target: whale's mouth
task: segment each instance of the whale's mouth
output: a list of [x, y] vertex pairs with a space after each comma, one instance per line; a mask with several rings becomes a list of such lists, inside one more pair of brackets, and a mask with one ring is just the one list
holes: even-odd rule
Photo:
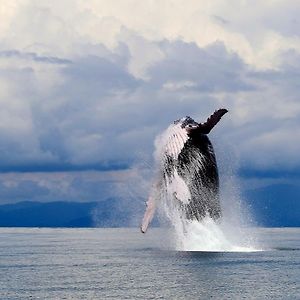
[[190, 123], [188, 124], [184, 127], [188, 134], [199, 128], [199, 124], [195, 122], [194, 123]]
[[192, 117], [187, 116], [186, 117], [179, 119], [175, 121], [174, 122], [175, 125], [180, 124], [181, 128], [188, 130], [186, 131], [188, 132], [193, 131], [195, 129], [199, 128], [199, 123], [198, 123], [191, 118]]

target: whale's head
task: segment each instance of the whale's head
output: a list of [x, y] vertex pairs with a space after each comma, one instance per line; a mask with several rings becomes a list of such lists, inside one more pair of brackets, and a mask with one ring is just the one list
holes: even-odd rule
[[174, 122], [175, 125], [180, 125], [182, 129], [184, 129], [188, 132], [186, 133], [190, 133], [194, 130], [198, 128], [199, 128], [199, 123], [198, 123], [191, 118], [192, 117], [187, 116], [186, 117], [179, 119], [175, 121]]
[[218, 110], [217, 110], [203, 123], [198, 123], [191, 118], [191, 117], [187, 116], [178, 120], [174, 121], [175, 126], [176, 125], [180, 125], [183, 130], [184, 128], [189, 135], [196, 132], [204, 134], [208, 134], [212, 129], [220, 120], [222, 116], [228, 112], [228, 110], [223, 108]]

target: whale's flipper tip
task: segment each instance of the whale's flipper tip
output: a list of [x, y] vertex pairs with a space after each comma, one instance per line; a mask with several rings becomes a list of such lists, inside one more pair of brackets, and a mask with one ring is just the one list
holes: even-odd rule
[[201, 123], [199, 126], [201, 133], [208, 134], [217, 123], [219, 122], [223, 115], [227, 113], [228, 111], [227, 109], [223, 108], [216, 110], [207, 120], [205, 123]]
[[219, 109], [215, 112], [219, 112], [223, 114], [221, 115], [223, 115], [228, 112], [228, 110], [224, 108], [220, 108], [222, 109]]

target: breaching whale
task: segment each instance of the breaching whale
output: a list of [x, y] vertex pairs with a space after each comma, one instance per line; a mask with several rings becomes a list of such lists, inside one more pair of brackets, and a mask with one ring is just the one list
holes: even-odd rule
[[140, 228], [142, 233], [145, 233], [153, 217], [155, 211], [156, 205], [159, 200], [165, 201], [162, 196], [166, 191], [171, 197], [172, 204], [184, 219], [201, 221], [206, 215], [215, 220], [221, 218], [221, 210], [219, 198], [219, 182], [217, 165], [213, 147], [207, 135], [218, 122], [224, 114], [228, 112], [226, 109], [218, 109], [203, 123], [198, 123], [188, 116], [175, 121], [166, 131], [163, 139], [159, 141], [160, 146], [159, 161], [159, 174], [148, 199], [146, 211]]

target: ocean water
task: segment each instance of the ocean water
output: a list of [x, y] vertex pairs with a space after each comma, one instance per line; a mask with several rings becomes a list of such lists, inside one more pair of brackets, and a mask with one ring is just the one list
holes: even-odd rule
[[175, 251], [172, 244], [172, 237], [167, 229], [151, 228], [147, 234], [143, 235], [136, 228], [126, 229], [76, 229], [0, 228], [0, 299], [300, 299], [300, 228], [283, 228], [277, 229], [255, 228], [256, 235], [263, 251], [243, 252], [236, 252]]

